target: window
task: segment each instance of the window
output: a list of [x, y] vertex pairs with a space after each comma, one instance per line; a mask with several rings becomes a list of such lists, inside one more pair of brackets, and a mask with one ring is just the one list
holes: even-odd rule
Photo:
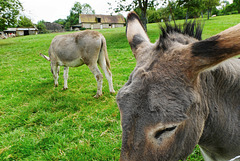
[[97, 22], [100, 23], [101, 23], [101, 18], [97, 18]]

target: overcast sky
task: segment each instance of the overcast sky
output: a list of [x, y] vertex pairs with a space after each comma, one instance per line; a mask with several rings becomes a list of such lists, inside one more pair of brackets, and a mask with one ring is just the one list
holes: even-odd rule
[[[70, 11], [73, 6], [75, 2], [80, 2], [81, 4], [88, 3], [94, 9], [96, 14], [111, 14], [113, 10], [109, 10], [110, 7], [107, 2], [108, 2], [112, 3], [113, 7], [116, 6], [115, 1], [116, 0], [20, 0], [23, 6], [24, 10], [23, 14], [29, 18], [35, 23], [36, 23], [41, 20], [47, 21], [48, 22], [52, 22], [60, 18], [65, 20], [70, 13]], [[128, 13], [122, 13], [124, 16]]]
[[[94, 9], [96, 14], [109, 14], [113, 13], [113, 11], [108, 9], [110, 8], [110, 7], [107, 2], [111, 3], [113, 8], [117, 6], [115, 2], [117, 0], [20, 0], [23, 6], [24, 10], [23, 14], [29, 18], [34, 22], [32, 23], [37, 23], [38, 21], [43, 20], [48, 22], [52, 22], [60, 18], [65, 20], [70, 13], [70, 11], [73, 6], [75, 2], [80, 2], [81, 4], [88, 3]], [[122, 14], [125, 16], [128, 14], [123, 12]], [[232, 0], [228, 0], [231, 2], [232, 4]], [[129, 1], [133, 1], [131, 0], [126, 0]]]

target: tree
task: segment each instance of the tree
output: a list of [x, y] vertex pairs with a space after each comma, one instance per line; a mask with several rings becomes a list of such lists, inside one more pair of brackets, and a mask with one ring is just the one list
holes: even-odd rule
[[148, 21], [149, 23], [153, 23], [160, 22], [161, 17], [160, 12], [159, 12], [154, 8], [150, 8], [152, 9], [147, 10]]
[[[139, 14], [141, 20], [144, 26], [146, 31], [147, 31], [147, 25], [146, 27], [147, 21], [147, 9], [150, 8], [154, 7], [158, 5], [157, 0], [134, 0], [129, 4], [123, 4], [127, 1], [125, 0], [119, 0], [117, 3], [117, 8], [112, 9], [116, 12], [114, 13], [117, 13], [123, 11], [129, 11], [139, 9], [140, 13]], [[111, 3], [108, 2], [108, 3], [111, 7]]]
[[79, 23], [79, 14], [95, 14], [95, 12], [90, 5], [85, 3], [82, 5], [81, 3], [77, 2], [76, 2], [70, 11], [70, 15], [67, 18], [65, 25], [65, 29], [67, 29], [67, 30], [73, 25], [75, 25]]
[[43, 20], [42, 20], [38, 22], [36, 26], [38, 29], [39, 33], [47, 33], [47, 30], [45, 24], [44, 25], [45, 21]]
[[66, 24], [67, 23], [71, 24], [70, 25], [70, 26], [75, 25], [79, 23], [79, 14], [76, 14], [72, 11], [71, 11], [69, 16], [67, 16]]
[[197, 18], [199, 11], [200, 7], [201, 9], [200, 4], [201, 6], [200, 0], [177, 0], [177, 4], [183, 8], [186, 9], [186, 22], [188, 18], [190, 13], [196, 16]]
[[185, 17], [186, 8], [185, 10], [181, 7], [175, 2], [173, 1], [168, 1], [170, 2], [166, 8], [166, 10], [169, 14], [170, 12], [172, 16], [174, 19], [184, 19]]
[[202, 0], [203, 4], [205, 7], [206, 9], [207, 7], [208, 13], [208, 18], [209, 20], [211, 9], [212, 11], [212, 8], [217, 6], [220, 5], [220, 0]]
[[54, 22], [64, 26], [66, 23], [66, 19], [59, 19], [55, 21]]
[[95, 10], [93, 10], [91, 6], [89, 4], [85, 3], [81, 5], [79, 2], [76, 2], [71, 10], [73, 12], [75, 13], [73, 14], [95, 14]]
[[240, 12], [240, 0], [233, 0], [233, 4], [236, 11], [237, 10], [239, 14]]
[[34, 27], [34, 25], [31, 20], [32, 19], [30, 19], [25, 16], [20, 16], [20, 17], [17, 24], [18, 27]]
[[4, 30], [8, 27], [11, 27], [16, 26], [17, 21], [17, 17], [19, 14], [20, 10], [24, 9], [23, 8], [19, 0], [0, 0], [0, 30]]

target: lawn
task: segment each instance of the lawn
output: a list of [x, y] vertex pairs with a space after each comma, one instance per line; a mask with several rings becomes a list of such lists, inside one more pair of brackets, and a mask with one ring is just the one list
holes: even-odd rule
[[[0, 160], [107, 160], [119, 160], [121, 145], [121, 135], [120, 116], [115, 99], [116, 94], [112, 96], [109, 92], [106, 78], [104, 76], [103, 91], [103, 96], [98, 99], [93, 98], [97, 90], [97, 86], [94, 77], [86, 65], [76, 68], [70, 68], [68, 84], [69, 89], [65, 91], [62, 90], [63, 84], [63, 68], [61, 68], [59, 82], [60, 87], [54, 88], [53, 79], [50, 70], [49, 62], [39, 56], [40, 52], [47, 55], [49, 46], [54, 36], [68, 33], [54, 33], [52, 34], [39, 35], [11, 38], [4, 40], [0, 40], [0, 151]], [[111, 70], [113, 74], [113, 81], [116, 92], [124, 85], [136, 64], [125, 35], [125, 28], [99, 30], [105, 37], [107, 42], [109, 58], [111, 62]], [[218, 33], [223, 30], [240, 23], [240, 15], [231, 15], [227, 16], [215, 17], [205, 21], [205, 27], [203, 33], [203, 40]], [[151, 42], [155, 42], [159, 35], [158, 24], [148, 24], [148, 32]], [[199, 148], [196, 148], [188, 160], [203, 160], [199, 152]], [[178, 21], [179, 24], [184, 21]]]

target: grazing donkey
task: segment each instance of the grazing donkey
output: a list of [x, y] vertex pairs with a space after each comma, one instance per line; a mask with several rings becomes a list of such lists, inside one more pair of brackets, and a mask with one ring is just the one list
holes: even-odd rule
[[199, 144], [203, 157], [208, 161], [224, 161], [236, 158], [240, 155], [240, 60], [236, 58], [230, 58], [240, 54], [240, 24], [230, 28], [206, 40], [201, 40], [202, 27], [199, 23], [193, 22], [188, 23], [182, 26], [173, 26], [166, 23], [166, 27], [161, 27], [162, 33], [159, 40], [154, 44], [150, 43], [149, 39], [143, 28], [137, 15], [133, 12], [128, 14], [127, 31], [127, 38], [137, 62], [136, 66], [127, 83], [118, 91], [117, 100], [121, 115], [122, 133], [122, 145], [120, 161], [149, 161], [153, 160], [166, 161], [177, 161], [186, 159], [188, 155], [192, 152], [197, 143]]
[[97, 98], [102, 95], [102, 87], [103, 77], [98, 67], [97, 62], [103, 70], [108, 81], [110, 93], [115, 93], [114, 88], [113, 90], [112, 75], [110, 69], [110, 62], [108, 56], [107, 50], [106, 41], [103, 35], [96, 31], [87, 30], [85, 31], [79, 32], [66, 35], [61, 35], [57, 36], [53, 39], [49, 49], [49, 57], [46, 56], [40, 53], [42, 57], [51, 62], [51, 71], [53, 75], [55, 87], [59, 86], [58, 85], [58, 81], [60, 66], [64, 66], [64, 86], [63, 88], [64, 90], [68, 88], [67, 83], [69, 67], [77, 67], [86, 64], [94, 75], [97, 81], [97, 94], [93, 97]]

